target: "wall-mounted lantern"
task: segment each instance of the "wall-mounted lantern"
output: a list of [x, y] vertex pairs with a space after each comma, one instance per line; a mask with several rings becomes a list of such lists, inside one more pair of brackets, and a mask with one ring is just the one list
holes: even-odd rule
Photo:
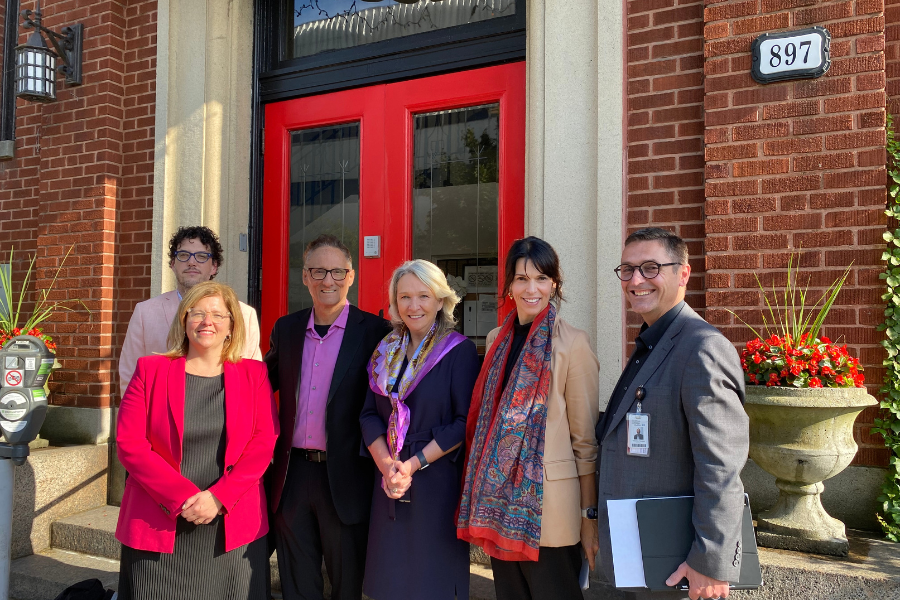
[[[65, 75], [67, 85], [76, 86], [82, 83], [82, 62], [83, 24], [77, 24], [65, 27], [58, 33], [43, 26], [39, 0], [37, 0], [35, 10], [22, 10], [23, 27], [34, 29], [25, 43], [16, 48], [15, 88], [17, 97], [36, 102], [52, 102], [56, 100], [56, 70]], [[46, 33], [55, 50], [50, 50], [40, 32]], [[57, 67], [57, 61], [63, 62]]]

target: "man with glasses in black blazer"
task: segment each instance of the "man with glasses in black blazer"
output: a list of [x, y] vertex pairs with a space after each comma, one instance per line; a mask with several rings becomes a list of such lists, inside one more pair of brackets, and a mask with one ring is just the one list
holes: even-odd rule
[[280, 391], [279, 416], [281, 431], [270, 472], [268, 489], [283, 597], [287, 600], [322, 600], [325, 587], [321, 569], [323, 557], [332, 589], [332, 600], [357, 600], [361, 599], [374, 471], [372, 459], [362, 457], [359, 419], [368, 386], [366, 366], [377, 344], [392, 329], [384, 318], [362, 311], [348, 302], [347, 295], [355, 277], [350, 250], [335, 236], [322, 235], [309, 243], [304, 252], [303, 281], [312, 296], [313, 307], [281, 317], [273, 327], [269, 349], [265, 357], [273, 390]]

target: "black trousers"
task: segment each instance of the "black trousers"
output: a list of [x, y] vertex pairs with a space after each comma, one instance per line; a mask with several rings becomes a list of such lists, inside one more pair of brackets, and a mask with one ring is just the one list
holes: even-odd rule
[[581, 544], [559, 547], [540, 547], [538, 561], [504, 561], [492, 557], [491, 561], [497, 600], [582, 600], [583, 596], [579, 583], [579, 578], [582, 562]]
[[310, 462], [295, 454], [291, 457], [281, 501], [274, 519], [274, 528], [282, 595], [285, 600], [323, 600], [324, 584], [321, 567], [323, 559], [332, 588], [331, 595], [332, 600], [361, 600], [368, 532], [368, 522], [352, 525], [342, 523], [335, 509], [330, 490], [326, 463]]

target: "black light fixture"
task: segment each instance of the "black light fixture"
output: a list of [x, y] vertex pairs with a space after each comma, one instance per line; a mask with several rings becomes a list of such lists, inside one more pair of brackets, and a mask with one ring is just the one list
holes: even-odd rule
[[[82, 83], [82, 62], [83, 24], [77, 24], [65, 27], [58, 33], [43, 26], [39, 0], [37, 0], [35, 10], [22, 10], [23, 27], [34, 29], [25, 43], [16, 47], [16, 69], [15, 82], [16, 96], [33, 102], [52, 102], [56, 100], [56, 70], [65, 75], [67, 85], [76, 86]], [[46, 33], [55, 50], [50, 50], [40, 32]], [[59, 59], [63, 63], [56, 66]]]

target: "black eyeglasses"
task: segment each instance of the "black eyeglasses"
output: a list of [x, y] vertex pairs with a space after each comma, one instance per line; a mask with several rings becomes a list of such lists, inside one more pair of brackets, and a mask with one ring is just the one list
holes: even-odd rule
[[188, 262], [192, 257], [199, 263], [205, 263], [211, 258], [212, 254], [209, 252], [199, 251], [199, 252], [177, 251], [175, 254], [175, 258], [180, 262]]
[[619, 265], [614, 271], [619, 279], [623, 281], [628, 281], [632, 279], [635, 271], [638, 271], [644, 279], [652, 279], [658, 276], [662, 267], [680, 265], [683, 263], [676, 262], [660, 264], [655, 261], [647, 261], [637, 266], [626, 264]]
[[306, 269], [314, 280], [324, 280], [330, 272], [334, 281], [343, 281], [347, 276], [351, 269], [343, 269], [339, 268], [333, 269], [310, 268]]

